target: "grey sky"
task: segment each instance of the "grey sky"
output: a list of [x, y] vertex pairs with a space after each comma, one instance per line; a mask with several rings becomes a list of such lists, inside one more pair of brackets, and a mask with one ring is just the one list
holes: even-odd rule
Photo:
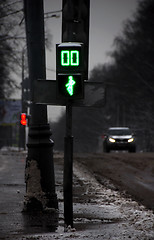
[[[114, 38], [121, 33], [123, 21], [131, 17], [133, 14], [136, 8], [138, 0], [91, 0], [90, 5], [90, 27], [89, 50], [89, 71], [93, 69], [96, 65], [105, 63], [110, 61], [110, 57], [107, 57], [107, 52], [111, 51]], [[47, 79], [56, 79], [56, 47], [55, 49], [56, 43], [61, 43], [61, 13], [59, 18], [51, 18], [46, 20], [46, 24], [47, 28], [53, 36], [52, 43], [52, 47], [51, 51], [46, 51], [46, 61], [47, 69], [51, 69], [47, 71]], [[60, 10], [62, 7], [62, 0], [44, 0], [44, 8], [45, 12]], [[62, 107], [48, 106], [49, 119], [54, 122], [61, 113]]]
[[100, 63], [104, 63], [109, 60], [106, 56], [106, 53], [112, 49], [112, 46], [114, 38], [121, 32], [122, 28], [122, 22], [129, 17], [130, 17], [136, 8], [137, 2], [136, 0], [91, 0], [91, 5], [90, 38], [90, 71], [96, 64]]
[[[114, 38], [120, 33], [122, 29], [122, 25], [123, 21], [131, 17], [136, 8], [138, 0], [91, 0], [90, 5], [90, 28], [89, 51], [89, 70], [93, 70], [91, 69], [98, 64], [102, 64], [111, 60], [107, 56], [107, 52], [111, 51]], [[47, 68], [54, 70], [52, 71], [47, 71], [47, 76], [51, 79], [55, 79], [55, 71], [56, 67], [55, 58], [55, 44], [60, 43], [61, 39], [61, 13], [59, 18], [52, 18], [47, 20], [47, 27], [53, 37], [52, 42], [52, 51], [46, 53], [47, 57]], [[45, 6], [45, 12], [48, 12], [61, 9], [62, 1], [60, 0], [44, 0]]]

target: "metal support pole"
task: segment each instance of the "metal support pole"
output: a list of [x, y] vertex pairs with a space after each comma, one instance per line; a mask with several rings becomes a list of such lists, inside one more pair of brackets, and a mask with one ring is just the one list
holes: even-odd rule
[[[26, 186], [25, 207], [25, 211], [43, 210], [49, 208], [58, 208], [57, 197], [55, 193], [55, 182], [53, 160], [53, 142], [51, 139], [51, 132], [50, 127], [47, 121], [47, 105], [39, 105], [32, 103], [30, 107], [30, 112], [31, 116], [29, 128], [28, 141], [27, 148], [28, 146], [28, 155], [26, 161]], [[34, 83], [37, 79], [46, 79], [45, 56], [44, 23], [44, 19], [43, 0], [24, 0], [25, 23], [26, 29], [27, 46], [28, 54], [29, 75], [30, 81], [30, 85], [31, 101], [32, 98]]]
[[[21, 112], [23, 113], [27, 113], [26, 110], [26, 108], [24, 98], [24, 50], [23, 48], [22, 55], [22, 80], [21, 85], [22, 89], [21, 96], [21, 105], [22, 107]], [[22, 147], [25, 151], [26, 147], [25, 132], [25, 126], [24, 126], [20, 124], [19, 127], [19, 141], [18, 143], [19, 151]]]
[[71, 103], [68, 103], [66, 106], [66, 134], [64, 142], [64, 185], [64, 217], [65, 225], [66, 227], [70, 225], [72, 228], [73, 226], [73, 193], [72, 189], [73, 175], [73, 145], [72, 126], [72, 108]]

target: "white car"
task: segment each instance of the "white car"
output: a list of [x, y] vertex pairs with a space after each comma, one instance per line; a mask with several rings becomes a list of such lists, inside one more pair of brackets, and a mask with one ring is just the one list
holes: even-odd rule
[[104, 149], [104, 152], [110, 152], [112, 150], [128, 150], [130, 152], [136, 152], [136, 143], [135, 138], [130, 129], [131, 128], [125, 127], [111, 127], [110, 129], [109, 127], [107, 134], [105, 136], [103, 145]]

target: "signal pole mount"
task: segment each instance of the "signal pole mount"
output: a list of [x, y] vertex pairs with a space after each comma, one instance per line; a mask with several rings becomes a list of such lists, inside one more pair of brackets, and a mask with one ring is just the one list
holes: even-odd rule
[[84, 80], [88, 80], [88, 60], [89, 38], [89, 20], [90, 4], [90, 0], [62, 0], [62, 43], [57, 48], [57, 89], [57, 98], [65, 99], [66, 103], [66, 132], [64, 154], [64, 216], [65, 226], [71, 225], [73, 228], [73, 211], [72, 194], [73, 156], [73, 148], [72, 125], [72, 102], [74, 102], [78, 99], [84, 99]]
[[82, 43], [68, 42], [70, 43], [62, 43], [56, 46], [56, 75], [57, 79], [56, 83], [57, 87], [57, 98], [61, 99], [65, 99], [66, 103], [66, 135], [64, 141], [64, 181], [63, 185], [64, 195], [64, 215], [65, 227], [69, 226], [73, 227], [73, 193], [72, 189], [73, 169], [73, 147], [72, 124], [72, 100], [80, 99], [84, 99], [84, 82], [83, 78], [84, 66], [84, 61], [83, 55], [84, 57], [83, 47], [84, 47]]
[[63, 184], [64, 198], [64, 215], [65, 227], [67, 227], [70, 225], [72, 228], [73, 226], [73, 145], [72, 126], [72, 106], [69, 102], [66, 106], [66, 134], [64, 140], [64, 180]]

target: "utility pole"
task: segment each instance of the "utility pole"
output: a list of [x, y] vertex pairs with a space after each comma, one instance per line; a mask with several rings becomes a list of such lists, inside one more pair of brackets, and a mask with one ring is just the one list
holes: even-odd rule
[[[26, 113], [27, 115], [27, 109], [24, 97], [25, 97], [24, 94], [24, 81], [25, 83], [24, 79], [25, 81], [24, 76], [24, 62], [25, 62], [24, 60], [25, 48], [23, 48], [22, 53], [22, 75], [21, 90], [22, 88], [21, 97], [21, 104], [22, 108], [21, 109], [21, 113]], [[26, 148], [26, 141], [25, 137], [26, 135], [25, 131], [26, 126], [25, 126], [20, 123], [19, 128], [19, 149], [22, 148], [25, 150]]]
[[[89, 18], [90, 0], [63, 0], [62, 5], [62, 42], [77, 42], [84, 43], [84, 62], [83, 60], [84, 65], [84, 69], [82, 72], [83, 80], [88, 80], [88, 57], [89, 35]], [[72, 124], [72, 101], [68, 99], [66, 106], [66, 134], [64, 142], [64, 184], [63, 188], [64, 192], [64, 219], [66, 228], [70, 225], [73, 228], [73, 194], [72, 196], [73, 190], [72, 186], [73, 180], [73, 147]], [[74, 80], [76, 76], [70, 74], [71, 80], [76, 84], [79, 82], [79, 78], [77, 81]], [[58, 83], [63, 81], [62, 75], [57, 75]], [[68, 61], [69, 57], [67, 54], [66, 65], [69, 65]], [[64, 51], [63, 57], [68, 51]], [[65, 77], [67, 75], [64, 75], [64, 79]], [[60, 81], [58, 78], [60, 76]], [[82, 91], [82, 86], [81, 89]]]
[[[29, 125], [28, 144], [27, 143], [28, 151], [28, 155], [26, 161], [26, 168], [25, 172], [26, 178], [26, 186], [25, 205], [24, 209], [26, 212], [37, 211], [53, 208], [57, 209], [58, 207], [57, 197], [55, 193], [55, 179], [54, 175], [53, 154], [53, 142], [51, 139], [51, 132], [50, 127], [47, 121], [47, 105], [42, 105], [36, 104], [32, 102], [30, 106], [30, 112], [31, 116]], [[24, 5], [25, 21], [27, 44], [30, 85], [31, 100], [32, 100], [34, 88], [34, 81], [37, 81], [37, 79], [46, 79], [45, 56], [44, 26], [44, 19], [43, 0], [24, 0]]]
[[63, 185], [64, 195], [64, 217], [65, 225], [67, 228], [70, 224], [71, 227], [73, 227], [73, 185], [72, 187], [73, 181], [73, 145], [72, 126], [72, 106], [68, 101], [68, 103], [66, 106], [66, 133], [64, 141], [64, 181]]

